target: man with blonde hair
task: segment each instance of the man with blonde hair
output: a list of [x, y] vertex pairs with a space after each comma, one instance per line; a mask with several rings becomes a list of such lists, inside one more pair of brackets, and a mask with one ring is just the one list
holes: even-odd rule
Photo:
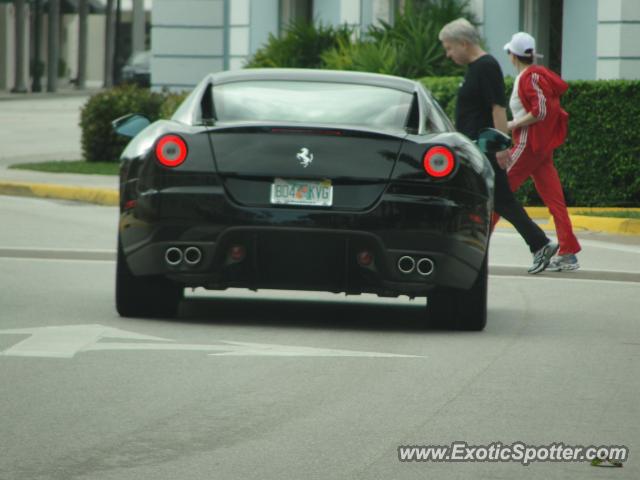
[[[467, 19], [461, 18], [448, 23], [440, 30], [439, 37], [447, 56], [458, 65], [466, 66], [467, 70], [457, 96], [455, 122], [457, 130], [476, 141], [482, 129], [492, 127], [507, 133], [506, 103], [504, 79], [499, 62], [480, 47], [480, 37], [475, 27]], [[558, 244], [550, 241], [542, 230], [528, 215], [522, 206], [516, 199], [510, 188], [505, 170], [500, 167], [495, 155], [487, 155], [495, 173], [494, 204], [495, 212], [512, 223], [528, 245], [533, 255], [533, 263], [527, 272], [535, 275], [547, 268], [551, 259], [558, 250]], [[508, 151], [497, 153], [500, 159], [508, 158]]]

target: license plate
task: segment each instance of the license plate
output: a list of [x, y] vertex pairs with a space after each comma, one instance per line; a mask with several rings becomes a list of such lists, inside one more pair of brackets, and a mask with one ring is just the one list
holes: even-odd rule
[[298, 205], [317, 206], [332, 206], [333, 192], [330, 180], [316, 181], [296, 180], [275, 178], [271, 186], [271, 196], [270, 200], [272, 204]]

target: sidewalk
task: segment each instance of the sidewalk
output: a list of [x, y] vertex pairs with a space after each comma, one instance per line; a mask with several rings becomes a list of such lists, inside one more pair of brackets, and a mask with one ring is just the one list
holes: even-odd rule
[[72, 85], [66, 85], [59, 88], [57, 92], [46, 92], [46, 85], [43, 85], [43, 91], [37, 92], [15, 93], [8, 90], [0, 90], [0, 101], [20, 100], [41, 99], [55, 99], [73, 97], [88, 97], [103, 90], [102, 88], [86, 88], [81, 90]]

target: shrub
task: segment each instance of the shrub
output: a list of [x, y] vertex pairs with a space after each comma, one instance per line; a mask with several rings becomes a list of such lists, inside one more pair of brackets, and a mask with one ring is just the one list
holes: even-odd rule
[[160, 110], [159, 117], [165, 119], [169, 119], [174, 113], [180, 105], [186, 98], [190, 92], [185, 92], [183, 93], [166, 93], [162, 104]]
[[454, 63], [447, 59], [438, 37], [441, 28], [449, 22], [461, 17], [465, 17], [473, 23], [475, 18], [469, 8], [467, 0], [407, 0], [403, 14], [396, 14], [396, 18], [393, 24], [382, 22], [380, 28], [373, 25], [369, 28], [368, 35], [376, 43], [387, 43], [395, 47], [398, 51], [398, 61], [394, 74], [405, 77], [416, 78], [426, 76], [454, 76], [462, 73], [462, 68]]
[[454, 119], [456, 98], [459, 87], [463, 77], [427, 77], [420, 80], [432, 94], [453, 122]]
[[447, 59], [438, 37], [441, 28], [447, 23], [459, 17], [474, 18], [469, 9], [467, 0], [408, 0], [402, 13], [397, 13], [394, 25], [382, 21], [380, 26], [371, 25], [361, 40], [340, 42], [335, 46], [321, 55], [325, 68], [344, 70], [355, 70], [389, 74], [412, 78], [427, 76], [449, 76], [462, 74], [462, 68]]
[[604, 205], [615, 206], [640, 205], [640, 129], [636, 126], [640, 115], [640, 81], [614, 80], [610, 81], [580, 81], [570, 82], [570, 88], [562, 98], [563, 106], [570, 115], [568, 141], [556, 152], [555, 161], [565, 186], [575, 196], [575, 203], [581, 205]]
[[439, 31], [446, 23], [460, 17], [467, 17], [472, 23], [475, 19], [468, 5], [469, 0], [407, 0], [402, 13], [397, 12], [394, 24], [383, 22], [378, 26], [371, 25], [360, 40], [354, 40], [354, 29], [346, 25], [337, 27], [318, 25], [306, 22], [295, 22], [289, 25], [280, 39], [271, 34], [266, 45], [257, 51], [247, 64], [247, 68], [268, 67], [325, 68], [331, 69], [364, 71], [396, 75], [413, 78], [429, 75], [447, 76], [461, 74], [462, 69], [447, 59], [438, 38]]
[[160, 118], [160, 110], [166, 96], [132, 85], [124, 85], [92, 95], [82, 108], [80, 125], [82, 130], [81, 141], [83, 156], [86, 161], [105, 162], [118, 161], [120, 154], [128, 142], [127, 138], [116, 135], [113, 131], [111, 123], [114, 119], [129, 113], [140, 113], [145, 115], [153, 121]]
[[288, 25], [281, 39], [270, 34], [266, 45], [258, 50], [245, 66], [249, 68], [321, 68], [323, 64], [321, 57], [322, 52], [337, 46], [339, 41], [348, 42], [353, 32], [352, 28], [346, 25], [338, 27], [318, 25], [302, 21], [297, 21]]
[[[562, 99], [563, 106], [570, 116], [569, 131], [565, 144], [555, 151], [554, 160], [564, 187], [567, 204], [585, 206], [625, 206], [640, 205], [640, 130], [636, 126], [637, 118], [640, 118], [640, 81], [616, 80], [612, 81], [571, 81], [569, 89]], [[449, 116], [453, 118], [459, 78], [425, 78], [421, 80], [443, 107]], [[518, 192], [519, 198], [527, 205], [542, 204], [531, 181], [527, 181]], [[507, 78], [505, 82], [507, 92], [512, 91], [513, 78]]]
[[340, 41], [337, 47], [324, 52], [321, 56], [325, 68], [337, 70], [348, 70], [369, 72], [373, 72], [392, 75], [396, 74], [400, 54], [398, 48], [390, 42], [386, 41], [380, 42], [361, 42], [353, 43], [346, 41]]

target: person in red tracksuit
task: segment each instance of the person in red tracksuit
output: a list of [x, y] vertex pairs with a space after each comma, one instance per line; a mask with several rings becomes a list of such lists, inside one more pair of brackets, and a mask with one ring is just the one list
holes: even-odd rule
[[553, 151], [563, 143], [567, 134], [568, 124], [568, 115], [561, 107], [559, 97], [568, 89], [568, 84], [551, 70], [533, 63], [535, 56], [535, 38], [524, 32], [517, 32], [503, 48], [509, 53], [511, 61], [518, 71], [509, 104], [513, 115], [513, 120], [507, 123], [507, 128], [513, 132], [514, 144], [506, 161], [501, 167], [507, 168], [510, 189], [515, 192], [528, 177], [532, 178], [539, 195], [549, 210], [554, 220], [559, 246], [558, 255], [552, 259], [547, 271], [566, 271], [579, 269], [579, 265], [576, 254], [582, 249], [574, 233], [566, 205], [561, 183], [553, 161]]

